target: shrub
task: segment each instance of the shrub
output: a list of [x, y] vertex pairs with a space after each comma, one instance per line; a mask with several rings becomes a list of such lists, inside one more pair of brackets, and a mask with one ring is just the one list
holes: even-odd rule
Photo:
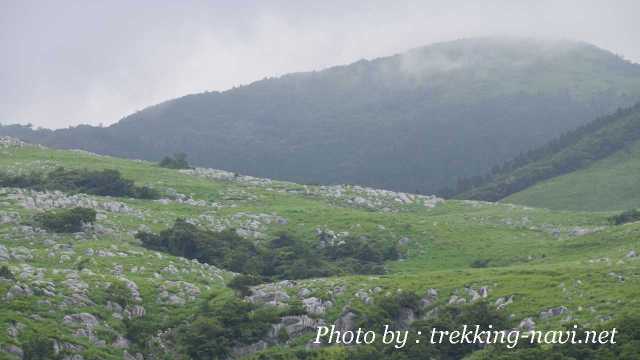
[[50, 339], [42, 335], [36, 334], [26, 341], [22, 343], [23, 353], [23, 358], [26, 360], [48, 360], [57, 359], [60, 357], [55, 354], [53, 340]]
[[486, 259], [476, 259], [469, 265], [473, 268], [485, 268], [489, 266], [489, 264], [490, 260]]
[[38, 190], [57, 190], [72, 193], [82, 193], [105, 196], [128, 197], [146, 199], [155, 199], [160, 197], [156, 190], [146, 187], [141, 187], [135, 186], [133, 181], [122, 177], [119, 171], [107, 169], [98, 171], [85, 169], [78, 170], [74, 169], [69, 170], [59, 167], [45, 175], [37, 173], [33, 173], [29, 175], [21, 175], [15, 176], [4, 174], [0, 174], [0, 186], [9, 187], [28, 188]]
[[[416, 335], [419, 330], [423, 334], [429, 334], [435, 329], [439, 331], [449, 331], [459, 330], [465, 325], [478, 325], [481, 331], [494, 330], [498, 331], [512, 328], [513, 324], [508, 320], [507, 315], [497, 311], [490, 305], [485, 302], [478, 302], [473, 304], [458, 306], [445, 306], [440, 308], [436, 316], [427, 320], [418, 320], [412, 323], [406, 346], [401, 349], [396, 349], [392, 346], [385, 346], [378, 342], [373, 345], [356, 347], [349, 355], [348, 359], [358, 359], [381, 358], [410, 360], [415, 359], [464, 359], [473, 352], [484, 348], [483, 344], [475, 343], [451, 343], [447, 341], [433, 344], [427, 341], [415, 341], [425, 335]], [[367, 309], [361, 316], [368, 320], [367, 328], [382, 328], [386, 324], [391, 324], [398, 316], [400, 308], [409, 308], [415, 310], [417, 298], [415, 294], [406, 293], [393, 296], [389, 296], [377, 300], [375, 305]]]
[[135, 235], [142, 243], [142, 245], [150, 249], [168, 252], [175, 255], [197, 260], [217, 266], [226, 268], [236, 272], [251, 273], [260, 273], [262, 265], [254, 263], [261, 258], [256, 256], [258, 251], [255, 245], [250, 241], [239, 236], [232, 230], [217, 232], [201, 229], [183, 219], [177, 219], [172, 228], [161, 231], [159, 235], [142, 232]]
[[230, 288], [236, 291], [239, 296], [244, 297], [250, 295], [250, 291], [249, 287], [255, 285], [262, 283], [262, 279], [256, 275], [246, 274], [241, 274], [234, 277], [227, 285]]
[[79, 272], [88, 267], [87, 266], [91, 263], [91, 258], [85, 258], [81, 260], [76, 264], [76, 268]]
[[38, 186], [42, 184], [43, 180], [41, 175], [36, 173], [28, 175], [12, 175], [4, 173], [0, 173], [0, 186], [3, 187], [26, 188], [30, 188]]
[[159, 194], [154, 190], [147, 187], [137, 187], [132, 180], [123, 178], [118, 170], [106, 169], [101, 171], [84, 169], [80, 170], [67, 170], [60, 167], [47, 174], [45, 187], [55, 190], [84, 193], [104, 196], [127, 197], [150, 199], [158, 198]]
[[277, 322], [279, 318], [277, 313], [271, 308], [259, 308], [255, 305], [231, 296], [220, 294], [214, 294], [211, 298], [206, 300], [191, 322], [182, 326], [178, 334], [178, 343], [180, 352], [186, 354], [192, 359], [224, 359], [229, 357], [231, 348], [236, 345], [251, 344], [263, 338], [273, 323]]
[[36, 215], [34, 221], [37, 226], [53, 232], [62, 233], [68, 233], [81, 232], [83, 224], [87, 224], [94, 223], [96, 219], [96, 214], [95, 210], [86, 208], [77, 207], [69, 209], [62, 209], [50, 211]]
[[[198, 260], [239, 273], [257, 275], [273, 280], [280, 279], [297, 279], [328, 276], [346, 273], [371, 274], [381, 274], [385, 272], [384, 261], [396, 256], [399, 252], [388, 249], [389, 245], [374, 241], [355, 238], [347, 239], [339, 245], [328, 246], [323, 249], [316, 248], [287, 234], [282, 234], [267, 243], [256, 244], [252, 241], [241, 237], [232, 229], [216, 232], [202, 229], [181, 219], [177, 219], [174, 226], [157, 234], [140, 232], [136, 235], [144, 247], [154, 250], [168, 252], [174, 255]], [[242, 294], [246, 292], [248, 278], [237, 278], [230, 284]]]
[[106, 300], [113, 302], [125, 307], [131, 303], [132, 301], [131, 291], [126, 285], [123, 281], [115, 281], [110, 284], [106, 290]]
[[190, 165], [186, 159], [187, 158], [186, 154], [182, 153], [176, 153], [173, 157], [169, 156], [166, 156], [157, 164], [161, 167], [173, 169], [189, 169]]
[[640, 210], [638, 209], [631, 209], [620, 214], [613, 216], [609, 218], [610, 222], [616, 225], [619, 225], [640, 220]]
[[9, 280], [15, 280], [15, 276], [14, 275], [9, 268], [5, 265], [4, 265], [0, 267], [0, 278], [3, 278]]

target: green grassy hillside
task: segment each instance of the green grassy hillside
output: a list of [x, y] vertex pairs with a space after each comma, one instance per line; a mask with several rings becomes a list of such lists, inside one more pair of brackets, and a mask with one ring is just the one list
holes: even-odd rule
[[[253, 289], [253, 295], [275, 294], [282, 304], [278, 311], [290, 311], [298, 300], [322, 302], [321, 312], [305, 306], [309, 320], [331, 323], [344, 317], [346, 309], [352, 309], [357, 319], [371, 319], [380, 303], [400, 292], [424, 297], [428, 288], [438, 289], [428, 309], [443, 309], [458, 296], [468, 302], [484, 302], [517, 325], [523, 319], [532, 318], [540, 329], [557, 328], [572, 321], [590, 327], [638, 312], [640, 295], [640, 260], [630, 251], [640, 249], [640, 224], [613, 226], [606, 220], [613, 213], [558, 211], [507, 204], [438, 199], [350, 186], [306, 186], [203, 169], [177, 171], [161, 168], [150, 162], [125, 160], [78, 151], [54, 150], [3, 139], [0, 143], [0, 171], [15, 174], [50, 170], [60, 166], [70, 169], [116, 169], [139, 185], [148, 185], [161, 193], [161, 200], [147, 200], [46, 192], [0, 187], [0, 261], [15, 275], [15, 279], [0, 279], [0, 330], [0, 347], [7, 359], [34, 348], [36, 344], [55, 344], [57, 356], [82, 355], [84, 359], [122, 359], [124, 354], [143, 354], [145, 358], [183, 358], [185, 346], [176, 330], [193, 322], [195, 314], [213, 310], [224, 297], [232, 297], [233, 291], [226, 286], [235, 274], [222, 269], [143, 248], [134, 235], [139, 229], [156, 232], [168, 228], [178, 216], [208, 229], [232, 228], [259, 244], [285, 231], [318, 249], [321, 236], [336, 241], [354, 235], [407, 247], [403, 259], [386, 262], [387, 273], [376, 275], [352, 275], [264, 284]], [[98, 214], [96, 224], [77, 234], [55, 234], [28, 225], [33, 215], [50, 208], [80, 206], [95, 208]], [[283, 326], [285, 330], [270, 338], [264, 356], [314, 356], [337, 359], [349, 358], [349, 349], [338, 347], [304, 350], [314, 331]], [[112, 304], [110, 283], [124, 282], [135, 297], [123, 310]], [[232, 343], [235, 354], [251, 355], [242, 343]], [[564, 306], [561, 316], [547, 316], [543, 311]], [[480, 301], [472, 294], [483, 291]]]
[[555, 209], [580, 210], [625, 210], [640, 207], [640, 141], [610, 156], [583, 169], [539, 183], [523, 191], [514, 194], [502, 200], [503, 202]]

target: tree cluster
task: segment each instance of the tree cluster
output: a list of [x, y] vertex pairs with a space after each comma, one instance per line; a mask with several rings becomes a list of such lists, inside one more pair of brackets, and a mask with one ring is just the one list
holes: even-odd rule
[[157, 199], [161, 195], [155, 190], [145, 186], [140, 187], [135, 185], [133, 181], [122, 177], [121, 173], [117, 170], [110, 169], [100, 170], [78, 169], [67, 169], [59, 167], [47, 174], [37, 173], [13, 175], [5, 173], [0, 173], [0, 187], [7, 187], [26, 188], [38, 190], [57, 190], [70, 193], [81, 193], [104, 196], [127, 197], [145, 199]]
[[[236, 272], [253, 275], [266, 279], [296, 279], [336, 275], [349, 273], [368, 274], [384, 273], [384, 261], [397, 259], [399, 252], [395, 247], [381, 242], [359, 238], [349, 238], [335, 245], [329, 245], [322, 248], [312, 246], [287, 234], [283, 234], [263, 244], [256, 244], [252, 241], [241, 237], [232, 229], [216, 232], [200, 228], [182, 219], [177, 219], [173, 226], [156, 234], [141, 231], [135, 235], [148, 249], [168, 252], [175, 255], [197, 260]], [[243, 278], [242, 281], [247, 283], [256, 282], [256, 278]], [[247, 285], [239, 281], [238, 288], [241, 289]]]
[[187, 155], [183, 153], [178, 153], [173, 156], [166, 156], [157, 164], [161, 167], [172, 169], [187, 169], [191, 168], [187, 160]]

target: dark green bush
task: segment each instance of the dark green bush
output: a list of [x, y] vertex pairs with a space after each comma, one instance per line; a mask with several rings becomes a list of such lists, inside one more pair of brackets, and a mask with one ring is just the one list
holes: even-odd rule
[[45, 187], [49, 189], [71, 192], [75, 192], [105, 196], [142, 198], [145, 199], [154, 199], [159, 197], [159, 194], [154, 190], [147, 187], [139, 187], [135, 186], [133, 181], [123, 178], [118, 170], [107, 169], [103, 170], [67, 170], [63, 168], [58, 168], [47, 174], [46, 179]]
[[631, 222], [639, 221], [640, 219], [640, 210], [638, 209], [632, 209], [624, 212], [620, 214], [613, 216], [609, 218], [610, 222], [616, 225], [619, 225]]
[[[384, 345], [378, 342], [373, 345], [355, 347], [351, 349], [347, 358], [352, 359], [362, 359], [381, 358], [409, 360], [436, 359], [450, 360], [466, 358], [470, 353], [483, 349], [483, 344], [476, 344], [460, 343], [452, 344], [446, 341], [441, 344], [437, 343], [433, 344], [425, 340], [425, 334], [430, 334], [433, 329], [440, 331], [447, 331], [460, 330], [463, 325], [479, 325], [481, 330], [490, 330], [489, 325], [495, 330], [511, 329], [513, 325], [508, 319], [506, 314], [496, 311], [494, 307], [484, 302], [480, 302], [469, 305], [455, 306], [446, 306], [441, 308], [436, 317], [428, 320], [417, 320], [411, 326], [405, 348], [396, 349], [392, 346]], [[382, 330], [386, 324], [392, 324], [397, 317], [401, 308], [408, 308], [415, 310], [417, 306], [417, 295], [410, 293], [404, 293], [378, 299], [375, 305], [366, 309], [360, 316], [366, 320], [364, 325], [368, 328]], [[423, 335], [417, 335], [418, 331]], [[416, 339], [422, 340], [416, 343]]]
[[105, 170], [91, 170], [85, 169], [77, 170], [73, 169], [69, 170], [59, 167], [45, 175], [37, 173], [33, 173], [29, 175], [19, 175], [15, 176], [4, 174], [0, 174], [0, 186], [9, 187], [28, 188], [38, 190], [57, 190], [72, 193], [83, 193], [102, 196], [129, 197], [145, 199], [154, 199], [159, 198], [159, 194], [156, 190], [146, 187], [141, 187], [135, 186], [133, 181], [123, 178], [119, 171], [107, 169]]
[[238, 272], [258, 274], [262, 268], [261, 264], [255, 262], [259, 260], [257, 256], [258, 250], [252, 242], [239, 236], [232, 229], [219, 232], [215, 232], [201, 229], [179, 218], [172, 227], [157, 234], [141, 232], [135, 235], [141, 241], [143, 246], [154, 250], [165, 251], [175, 255], [197, 260]]
[[54, 349], [54, 345], [53, 340], [49, 338], [39, 334], [35, 334], [26, 341], [22, 343], [23, 354], [23, 359], [28, 360], [52, 360], [59, 359], [61, 356], [56, 355]]
[[262, 278], [258, 276], [250, 274], [241, 274], [234, 277], [227, 285], [231, 289], [235, 290], [240, 297], [244, 297], [250, 295], [250, 291], [249, 286], [257, 285], [263, 282]]
[[4, 173], [0, 173], [0, 187], [28, 188], [33, 188], [39, 186], [44, 182], [41, 174], [36, 173], [28, 175], [12, 175]]
[[106, 292], [106, 300], [116, 303], [124, 307], [132, 303], [131, 291], [126, 285], [123, 281], [114, 281], [107, 287]]
[[[257, 244], [241, 237], [233, 230], [229, 229], [221, 232], [215, 232], [199, 228], [179, 218], [172, 227], [157, 234], [139, 232], [136, 236], [146, 248], [161, 251], [165, 251], [175, 255], [193, 259], [244, 274], [251, 274], [273, 280], [282, 279], [298, 279], [355, 273], [362, 274], [384, 274], [384, 261], [396, 259], [398, 252], [387, 249], [391, 246], [381, 242], [359, 238], [346, 238], [337, 245], [329, 245], [323, 248], [316, 248], [287, 234], [283, 234], [264, 244]], [[239, 277], [230, 284], [242, 293], [246, 290], [248, 278]]]
[[37, 215], [34, 218], [34, 222], [37, 226], [53, 232], [62, 233], [68, 233], [81, 232], [83, 224], [91, 224], [95, 222], [96, 218], [96, 214], [95, 210], [86, 208], [76, 207], [69, 209], [61, 209], [48, 211]]
[[267, 331], [271, 328], [271, 324], [279, 320], [278, 312], [271, 308], [259, 308], [255, 305], [231, 296], [220, 294], [213, 294], [211, 298], [205, 301], [191, 322], [182, 326], [178, 332], [178, 343], [180, 352], [185, 354], [192, 359], [225, 359], [229, 357], [230, 351], [233, 346], [254, 343], [263, 338]]
[[190, 166], [186, 158], [187, 158], [186, 154], [182, 153], [176, 153], [173, 157], [169, 156], [165, 156], [159, 163], [158, 165], [165, 168], [176, 169], [189, 169]]
[[470, 267], [475, 268], [485, 268], [489, 266], [489, 264], [490, 260], [486, 259], [475, 259], [470, 265]]
[[2, 265], [1, 267], [0, 265], [0, 278], [3, 278], [9, 280], [15, 280], [15, 276], [14, 275], [6, 265]]

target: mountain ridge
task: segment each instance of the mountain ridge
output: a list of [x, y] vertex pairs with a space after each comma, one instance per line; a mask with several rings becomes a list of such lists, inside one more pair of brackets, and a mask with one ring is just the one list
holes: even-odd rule
[[640, 99], [640, 67], [592, 45], [576, 42], [545, 42], [537, 40], [481, 38], [460, 40], [416, 48], [405, 53], [333, 67], [320, 71], [289, 74], [256, 82], [222, 92], [193, 94], [161, 103], [132, 114], [105, 128], [85, 126], [53, 131], [6, 126], [0, 128], [0, 133], [20, 137], [28, 141], [63, 148], [80, 148], [99, 153], [152, 160], [177, 152], [186, 152], [194, 164], [265, 177], [307, 183], [353, 183], [408, 192], [431, 193], [454, 182], [456, 178], [481, 174], [497, 164], [547, 141], [558, 132], [569, 130], [594, 118]]

